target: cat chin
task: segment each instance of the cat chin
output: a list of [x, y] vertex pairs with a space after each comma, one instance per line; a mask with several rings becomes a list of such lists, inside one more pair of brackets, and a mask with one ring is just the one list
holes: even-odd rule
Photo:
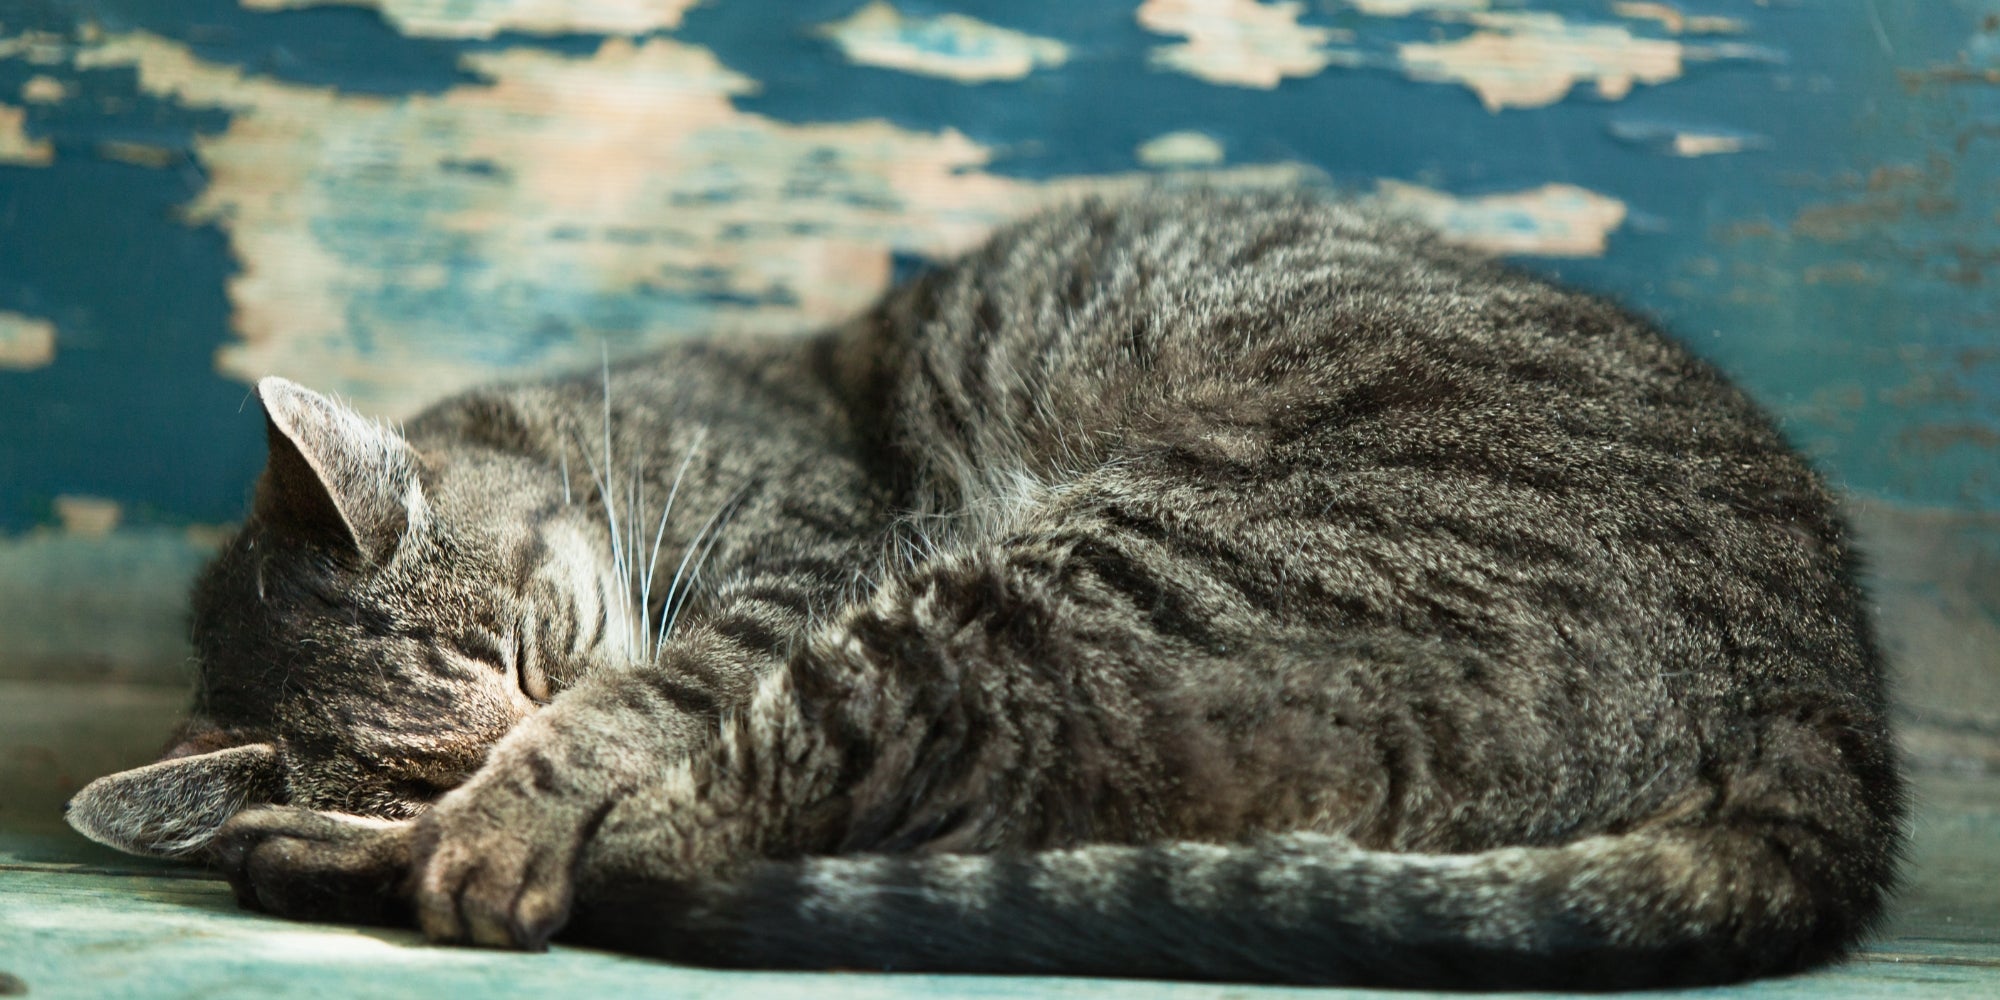
[[85, 787], [65, 805], [65, 819], [73, 829], [94, 841], [136, 855], [172, 858], [190, 857], [203, 849], [227, 820], [250, 805], [273, 800], [283, 781], [274, 746], [258, 743], [173, 758], [99, 778]]

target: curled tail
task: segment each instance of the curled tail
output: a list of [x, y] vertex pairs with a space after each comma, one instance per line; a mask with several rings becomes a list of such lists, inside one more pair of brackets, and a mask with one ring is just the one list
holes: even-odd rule
[[1231, 846], [1186, 842], [1139, 846], [1095, 846], [1011, 856], [937, 855], [827, 857], [764, 863], [734, 882], [634, 892], [584, 905], [570, 938], [668, 959], [726, 966], [1078, 975], [1409, 987], [1610, 988], [1718, 983], [1802, 968], [1838, 957], [1879, 915], [1892, 861], [1881, 848], [1843, 853], [1820, 832], [1764, 820], [1741, 826], [1655, 829], [1589, 838], [1557, 847], [1500, 849], [1460, 855], [1394, 853], [1360, 849], [1340, 837], [1291, 833]]

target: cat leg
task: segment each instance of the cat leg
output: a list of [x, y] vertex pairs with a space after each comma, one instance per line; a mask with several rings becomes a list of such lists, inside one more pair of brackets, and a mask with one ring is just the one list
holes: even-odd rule
[[294, 918], [350, 923], [392, 925], [409, 923], [410, 911], [400, 892], [410, 861], [409, 823], [324, 812], [289, 806], [264, 806], [248, 809], [232, 817], [206, 852], [209, 859], [229, 877], [240, 905], [246, 908]]

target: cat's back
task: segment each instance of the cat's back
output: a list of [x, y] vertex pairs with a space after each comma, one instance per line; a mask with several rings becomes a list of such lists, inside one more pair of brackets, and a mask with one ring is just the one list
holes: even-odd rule
[[[1291, 534], [1230, 537], [1234, 558], [1281, 576], [1309, 565], [1355, 599], [1349, 618], [1605, 662], [1645, 675], [1649, 699], [1713, 701], [1747, 681], [1796, 683], [1880, 707], [1879, 671], [1843, 525], [1830, 492], [1761, 410], [1706, 362], [1617, 304], [1535, 279], [1411, 224], [1311, 194], [1190, 192], [1086, 203], [1036, 216], [885, 299], [861, 347], [899, 389], [884, 415], [900, 440], [918, 441], [940, 504], [974, 504], [1021, 479], [1055, 483], [1093, 466], [1126, 469], [1128, 496], [1189, 524], [1241, 524], [1246, 516], [1294, 520]], [[1150, 468], [1214, 485], [1214, 493], [1159, 495]], [[1701, 668], [1662, 675], [1652, 665], [1678, 659]]]
[[1828, 498], [1764, 414], [1711, 366], [1642, 319], [1604, 299], [1553, 285], [1446, 242], [1421, 226], [1331, 198], [1299, 192], [1227, 193], [1194, 189], [1083, 203], [1046, 212], [1002, 231], [980, 249], [891, 293], [871, 317], [876, 336], [860, 339], [860, 349], [904, 387], [896, 420], [955, 416], [944, 437], [977, 437], [982, 424], [1041, 434], [1066, 419], [1072, 434], [1098, 430], [1109, 441], [1150, 422], [1261, 423], [1275, 440], [1309, 441], [1320, 455], [1384, 456], [1427, 448], [1436, 454], [1511, 455], [1526, 474], [1544, 464], [1550, 476], [1604, 489], [1618, 479], [1704, 481], [1719, 489], [1748, 462], [1820, 507]]
[[885, 334], [868, 347], [916, 374], [910, 381], [989, 415], [1033, 419], [1033, 411], [1072, 400], [1113, 422], [1131, 419], [1134, 406], [1161, 409], [1222, 397], [1250, 406], [1258, 395], [1296, 408], [1297, 422], [1353, 424], [1363, 416], [1473, 414], [1489, 424], [1550, 407], [1588, 405], [1574, 422], [1596, 418], [1593, 436], [1657, 436], [1733, 434], [1734, 445], [1777, 457], [1790, 452], [1759, 411], [1712, 369], [1651, 325], [1603, 299], [1542, 282], [1440, 238], [1418, 224], [1310, 192], [1161, 191], [1134, 198], [1088, 201], [1043, 213], [1004, 230], [975, 252], [890, 294], [874, 315]]

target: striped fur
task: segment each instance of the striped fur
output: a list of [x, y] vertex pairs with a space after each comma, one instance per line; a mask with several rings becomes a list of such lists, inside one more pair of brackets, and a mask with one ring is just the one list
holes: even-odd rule
[[[836, 329], [801, 339], [698, 343], [573, 379], [484, 389], [440, 405], [399, 433], [354, 422], [337, 404], [281, 383], [264, 387], [274, 451], [252, 519], [196, 591], [196, 637], [203, 667], [189, 747], [272, 745], [285, 794], [225, 825], [209, 849], [250, 904], [288, 915], [413, 919], [437, 940], [538, 947], [555, 932], [665, 958], [727, 965], [1062, 973], [1421, 986], [1631, 986], [1725, 981], [1834, 959], [1877, 919], [1894, 876], [1905, 801], [1885, 723], [1883, 683], [1844, 526], [1826, 489], [1753, 405], [1705, 364], [1615, 306], [1531, 280], [1406, 226], [1305, 196], [1195, 193], [1078, 206], [1027, 220]], [[146, 781], [116, 775], [91, 802], [144, 811]]]

